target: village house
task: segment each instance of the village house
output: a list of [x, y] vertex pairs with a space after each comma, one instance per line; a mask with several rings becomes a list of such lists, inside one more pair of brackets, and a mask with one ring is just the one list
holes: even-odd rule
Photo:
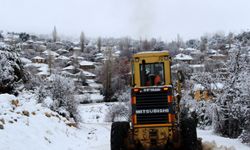
[[95, 62], [103, 62], [104, 58], [104, 57], [103, 53], [98, 53], [96, 54], [95, 55]]
[[68, 57], [61, 55], [59, 57], [55, 58], [54, 63], [54, 65], [62, 67], [65, 67], [68, 63], [70, 60]]
[[88, 70], [95, 69], [95, 63], [94, 62], [86, 61], [81, 61], [79, 64], [79, 68], [84, 70]]
[[200, 72], [204, 72], [205, 70], [205, 65], [203, 64], [195, 64], [193, 65], [189, 65], [191, 69], [192, 67], [192, 72], [195, 73]]
[[46, 59], [42, 57], [38, 56], [34, 57], [32, 59], [33, 64], [34, 63], [46, 63]]
[[64, 54], [70, 53], [69, 52], [69, 51], [65, 49], [58, 49], [56, 52], [61, 55]]
[[84, 70], [81, 71], [76, 74], [78, 77], [83, 76], [87, 77], [85, 78], [88, 79], [95, 79], [96, 77], [96, 75], [87, 71], [82, 71]]
[[212, 55], [211, 55], [208, 57], [214, 60], [226, 60], [227, 58], [227, 56], [222, 54], [217, 53]]
[[76, 68], [74, 66], [70, 65], [71, 66], [68, 66], [64, 68], [63, 67], [63, 71], [66, 71], [72, 74], [74, 74], [76, 72]]
[[193, 59], [192, 56], [181, 53], [179, 54], [177, 54], [174, 58], [175, 61], [178, 62], [184, 62], [190, 64], [191, 63]]
[[212, 91], [210, 91], [206, 89], [200, 84], [194, 84], [193, 88], [192, 92], [193, 90], [193, 98], [197, 101], [206, 100], [204, 101], [213, 100], [214, 96], [212, 93], [213, 91], [217, 91], [217, 92], [222, 90], [223, 88], [223, 84], [219, 83], [214, 83], [216, 84], [211, 84], [211, 88], [209, 89]]
[[55, 52], [50, 50], [47, 50], [42, 53], [43, 54], [47, 56], [50, 55], [54, 57], [58, 57], [59, 55], [59, 54]]
[[81, 50], [81, 48], [79, 47], [74, 47], [73, 50], [75, 52], [78, 54], [80, 54]]

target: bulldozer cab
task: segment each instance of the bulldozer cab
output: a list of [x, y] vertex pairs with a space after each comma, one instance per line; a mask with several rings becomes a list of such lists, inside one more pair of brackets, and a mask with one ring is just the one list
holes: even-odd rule
[[155, 86], [159, 86], [170, 85], [171, 83], [170, 63], [170, 59], [169, 54], [166, 50], [162, 52], [146, 52], [138, 53], [133, 56], [132, 63], [132, 83], [133, 87], [140, 87]]

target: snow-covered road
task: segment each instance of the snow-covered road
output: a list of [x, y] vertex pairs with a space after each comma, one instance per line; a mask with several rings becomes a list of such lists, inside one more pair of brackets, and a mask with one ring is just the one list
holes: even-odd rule
[[[109, 144], [110, 138], [110, 132], [111, 124], [105, 123], [105, 113], [107, 112], [109, 105], [107, 104], [87, 104], [89, 105], [84, 105], [80, 107], [82, 111], [81, 112], [82, 116], [85, 121], [87, 126], [93, 126], [98, 129], [96, 130], [97, 134], [96, 134], [99, 140], [97, 141], [96, 145], [92, 146], [92, 144], [89, 148], [89, 149], [98, 150], [110, 150], [110, 142]], [[198, 137], [202, 137], [203, 146], [208, 148], [204, 150], [250, 150], [250, 147], [247, 146], [241, 143], [239, 140], [235, 139], [231, 139], [218, 136], [213, 133], [212, 130], [201, 130], [197, 129], [197, 131]], [[102, 137], [106, 137], [103, 140], [99, 141]]]

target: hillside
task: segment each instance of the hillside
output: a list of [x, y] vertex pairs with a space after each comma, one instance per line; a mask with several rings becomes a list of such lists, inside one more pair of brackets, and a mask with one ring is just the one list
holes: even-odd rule
[[[109, 124], [92, 124], [80, 123], [79, 128], [70, 127], [70, 121], [56, 113], [41, 105], [35, 103], [33, 95], [30, 93], [26, 93], [17, 97], [7, 94], [0, 94], [0, 110], [1, 108], [0, 117], [0, 127], [1, 125], [0, 134], [0, 149], [3, 150], [28, 150], [26, 149], [35, 150], [33, 149], [40, 150], [65, 150], [100, 149], [104, 143], [108, 142], [104, 140], [109, 139], [108, 134], [101, 134], [104, 132], [109, 132]], [[16, 103], [12, 100], [18, 100], [19, 103]]]

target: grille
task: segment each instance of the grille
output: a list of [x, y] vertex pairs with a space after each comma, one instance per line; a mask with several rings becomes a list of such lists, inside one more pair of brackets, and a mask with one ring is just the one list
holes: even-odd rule
[[[158, 124], [167, 123], [168, 121], [168, 112], [164, 111], [168, 109], [168, 102], [167, 98], [168, 94], [169, 93], [160, 91], [161, 92], [154, 92], [140, 93], [136, 93], [136, 103], [135, 108], [137, 112], [141, 112], [142, 110], [145, 112], [153, 111], [153, 113], [144, 113], [136, 114], [137, 116], [137, 124]], [[158, 112], [153, 110], [165, 110], [160, 112], [162, 113], [156, 113]]]

